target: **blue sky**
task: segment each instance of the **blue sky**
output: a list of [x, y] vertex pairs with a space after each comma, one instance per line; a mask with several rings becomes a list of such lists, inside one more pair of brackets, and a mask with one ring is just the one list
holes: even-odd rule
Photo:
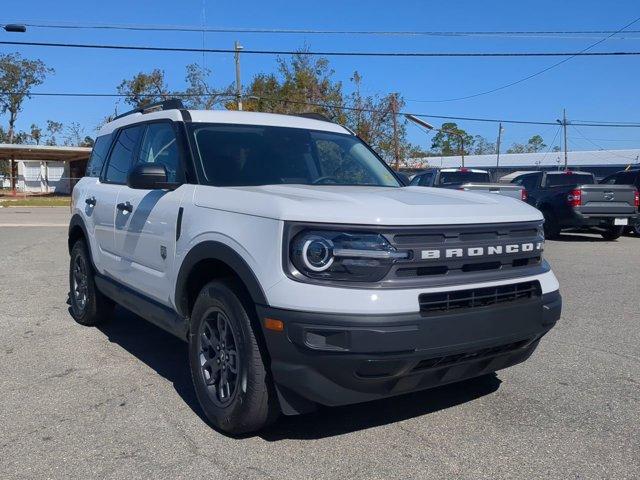
[[[616, 30], [640, 15], [637, 1], [484, 1], [443, 2], [410, 0], [354, 2], [327, 0], [320, 2], [247, 0], [243, 2], [205, 0], [206, 26], [215, 27], [374, 30], [486, 31], [497, 30]], [[566, 106], [569, 119], [608, 121], [640, 121], [638, 86], [640, 57], [591, 57], [577, 58], [530, 81], [493, 94], [461, 101], [440, 103], [408, 102], [405, 110], [425, 114], [555, 121]], [[348, 91], [350, 75], [356, 70], [363, 76], [364, 93], [400, 92], [407, 100], [434, 100], [472, 94], [505, 84], [557, 62], [558, 58], [455, 59], [399, 58], [331, 58], [336, 78], [343, 81]], [[306, 44], [313, 50], [423, 51], [578, 51], [597, 39], [563, 39], [463, 38], [318, 35], [243, 34], [206, 34], [205, 45], [209, 48], [231, 48], [235, 39], [252, 49], [295, 49]], [[185, 64], [202, 61], [202, 54], [80, 50], [37, 47], [1, 47], [0, 53], [17, 51], [27, 57], [40, 58], [57, 71], [38, 91], [114, 92], [121, 80], [157, 67], [165, 70], [171, 88], [183, 88]], [[64, 1], [5, 1], [0, 22], [71, 22], [133, 24], [202, 25], [203, 1], [133, 1], [111, 0], [107, 2]], [[112, 43], [196, 47], [202, 46], [202, 33], [132, 32], [85, 30], [59, 30], [32, 28], [25, 34], [10, 34], [0, 30], [0, 38], [7, 40], [87, 43]], [[116, 99], [56, 98], [36, 97], [27, 101], [18, 126], [26, 130], [32, 122], [44, 124], [48, 118], [67, 123], [78, 120], [92, 136], [96, 124], [114, 109]], [[605, 149], [640, 147], [640, 129], [582, 128], [582, 134]], [[205, 64], [213, 70], [213, 84], [222, 86], [234, 82], [234, 64], [231, 54], [207, 54]], [[526, 126], [506, 125], [502, 145], [525, 141], [533, 134], [540, 133], [549, 144], [558, 128], [551, 126]], [[241, 63], [245, 85], [257, 72], [269, 72], [275, 68], [275, 57], [244, 55]], [[480, 134], [494, 142], [498, 125], [462, 121], [457, 123], [473, 135]], [[611, 39], [595, 50], [640, 50], [640, 40]], [[570, 129], [570, 149], [591, 150], [598, 148]], [[428, 148], [430, 144], [426, 136], [414, 127], [410, 127], [411, 140]], [[640, 31], [640, 22], [631, 27]], [[443, 120], [431, 120], [438, 126]], [[119, 112], [127, 108], [120, 103]]]

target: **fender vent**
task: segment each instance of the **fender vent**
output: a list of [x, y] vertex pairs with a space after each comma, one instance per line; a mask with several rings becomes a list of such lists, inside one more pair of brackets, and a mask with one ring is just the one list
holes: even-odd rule
[[542, 295], [539, 281], [533, 281], [514, 284], [483, 288], [437, 293], [427, 293], [419, 295], [420, 312], [423, 316], [434, 315], [462, 309], [477, 308], [537, 298]]

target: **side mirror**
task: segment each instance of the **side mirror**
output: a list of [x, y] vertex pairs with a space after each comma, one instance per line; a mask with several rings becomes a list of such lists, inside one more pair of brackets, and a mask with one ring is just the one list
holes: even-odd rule
[[157, 163], [141, 163], [131, 168], [127, 176], [127, 186], [134, 189], [166, 189], [173, 190], [180, 185], [176, 183], [169, 183], [167, 180], [167, 173], [166, 168], [164, 165]]

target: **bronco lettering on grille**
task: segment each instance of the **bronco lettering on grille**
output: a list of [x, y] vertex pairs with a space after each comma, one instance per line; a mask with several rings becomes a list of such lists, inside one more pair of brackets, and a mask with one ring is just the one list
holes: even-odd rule
[[422, 260], [432, 260], [446, 258], [446, 259], [463, 258], [476, 258], [486, 256], [492, 256], [506, 254], [514, 254], [524, 252], [542, 251], [543, 247], [543, 242], [531, 242], [527, 243], [515, 244], [496, 245], [481, 247], [450, 248], [436, 249], [428, 249], [420, 251]]

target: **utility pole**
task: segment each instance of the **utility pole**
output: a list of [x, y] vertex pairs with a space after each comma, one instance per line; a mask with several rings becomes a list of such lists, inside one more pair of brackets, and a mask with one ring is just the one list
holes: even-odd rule
[[563, 109], [563, 117], [564, 139], [564, 166], [566, 171], [568, 167], [568, 155], [567, 134], [567, 124], [566, 113], [566, 109]]
[[240, 53], [243, 48], [243, 46], [236, 40], [234, 46], [235, 54], [236, 82], [235, 81], [236, 87], [237, 107], [239, 111], [243, 111], [242, 98], [242, 88], [240, 68]]
[[496, 145], [496, 153], [497, 157], [496, 162], [496, 175], [498, 174], [499, 164], [500, 155], [501, 139], [502, 134], [503, 130], [502, 123], [499, 123], [499, 128], [497, 140]]
[[566, 171], [568, 168], [568, 157], [567, 134], [567, 127], [568, 123], [566, 117], [566, 109], [563, 109], [563, 117], [562, 121], [558, 120], [556, 121], [559, 123], [563, 126], [564, 134], [564, 167]]
[[392, 93], [390, 101], [390, 110], [392, 115], [393, 135], [393, 142], [395, 165], [395, 170], [399, 172], [400, 164], [400, 153], [399, 149], [398, 128], [397, 120], [398, 108], [397, 93]]

